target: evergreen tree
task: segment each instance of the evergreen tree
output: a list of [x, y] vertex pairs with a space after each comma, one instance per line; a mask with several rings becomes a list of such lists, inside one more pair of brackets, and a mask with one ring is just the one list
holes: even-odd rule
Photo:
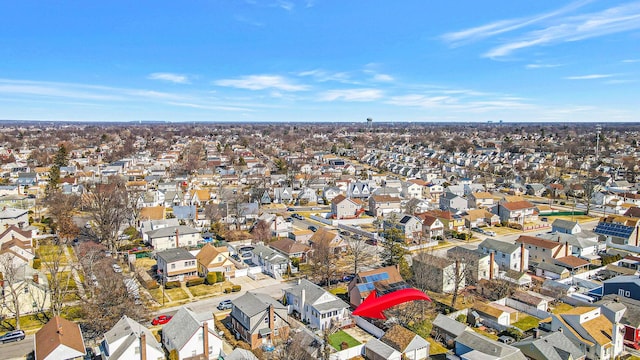
[[50, 169], [49, 174], [49, 184], [46, 191], [50, 192], [58, 188], [60, 180], [60, 168], [68, 165], [68, 152], [64, 144], [60, 144], [58, 150], [55, 155], [53, 160], [53, 164]]

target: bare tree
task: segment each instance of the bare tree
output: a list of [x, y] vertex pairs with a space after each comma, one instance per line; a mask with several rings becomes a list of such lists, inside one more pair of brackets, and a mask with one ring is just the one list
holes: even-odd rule
[[437, 292], [452, 292], [452, 302], [451, 307], [455, 306], [459, 292], [465, 284], [465, 280], [469, 275], [471, 267], [462, 255], [458, 253], [450, 253], [447, 258], [435, 256], [426, 252], [417, 255], [413, 260], [414, 280], [419, 289]]
[[353, 273], [357, 274], [363, 262], [364, 262], [368, 259], [372, 260], [376, 254], [375, 249], [371, 246], [367, 244], [365, 238], [359, 235], [344, 237], [349, 246], [348, 256], [347, 260], [352, 261], [353, 265]]
[[126, 190], [121, 180], [117, 178], [111, 178], [107, 184], [97, 184], [88, 191], [87, 198], [89, 211], [93, 222], [94, 228], [99, 240], [107, 246], [109, 250], [114, 251], [116, 250], [118, 232], [121, 226], [128, 218]]
[[72, 267], [67, 261], [64, 250], [64, 245], [57, 246], [52, 246], [52, 251], [41, 258], [43, 268], [50, 274], [49, 282], [49, 286], [51, 302], [51, 309], [54, 316], [59, 316], [61, 312], [70, 287], [72, 275]]
[[[271, 238], [271, 228], [268, 222], [263, 220], [259, 220], [254, 226], [251, 233], [256, 241], [263, 242], [268, 242]], [[276, 221], [276, 219], [273, 220]]]
[[77, 254], [85, 275], [84, 280], [84, 288], [90, 290], [93, 297], [96, 285], [93, 279], [98, 277], [95, 275], [103, 270], [103, 261], [106, 248], [104, 245], [93, 242], [82, 242], [77, 248]]
[[311, 269], [314, 276], [329, 286], [331, 279], [337, 274], [337, 267], [336, 265], [339, 257], [331, 246], [331, 239], [328, 237], [324, 237], [312, 244], [312, 251], [310, 257]]
[[64, 194], [59, 191], [53, 191], [48, 194], [45, 200], [48, 212], [55, 221], [54, 227], [60, 239], [64, 242], [76, 237], [79, 233], [79, 229], [73, 220], [73, 216], [80, 202], [80, 197], [74, 194]]
[[0, 257], [0, 269], [3, 285], [3, 294], [2, 301], [3, 307], [7, 309], [15, 317], [16, 323], [15, 328], [20, 329], [21, 304], [20, 297], [25, 279], [20, 277], [20, 269], [21, 265], [16, 261], [14, 256], [6, 254]]

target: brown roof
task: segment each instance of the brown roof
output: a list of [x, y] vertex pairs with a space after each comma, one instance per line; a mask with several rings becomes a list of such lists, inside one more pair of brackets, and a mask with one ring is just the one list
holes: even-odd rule
[[303, 244], [297, 242], [293, 240], [287, 238], [283, 238], [270, 243], [269, 242], [269, 247], [280, 251], [288, 255], [296, 253], [303, 253], [309, 251], [309, 247]]
[[387, 331], [380, 340], [393, 348], [398, 351], [403, 353], [404, 351], [414, 338], [416, 334], [410, 330], [400, 325], [395, 325]]
[[163, 206], [156, 206], [154, 207], [143, 207], [140, 211], [139, 218], [143, 220], [161, 220], [165, 219], [165, 207]]
[[537, 306], [538, 305], [544, 300], [540, 298], [530, 294], [523, 291], [516, 291], [511, 297], [511, 298], [526, 304], [533, 305]]
[[502, 206], [511, 211], [527, 209], [535, 206], [528, 201], [524, 200], [523, 201], [507, 202], [503, 204], [502, 205]]
[[399, 202], [401, 201], [400, 198], [394, 196], [388, 195], [375, 195], [371, 197], [374, 201], [378, 203], [383, 202]]
[[340, 194], [339, 194], [332, 199], [331, 203], [334, 204], [338, 204], [347, 198], [345, 197], [347, 196]]
[[587, 266], [591, 263], [583, 259], [573, 256], [569, 256], [563, 257], [555, 259], [555, 260], [558, 265], [564, 265], [573, 268], [575, 268]]
[[640, 217], [640, 207], [638, 207], [634, 206], [634, 207], [629, 208], [625, 213], [624, 215], [630, 217]]
[[27, 230], [23, 230], [12, 224], [8, 228], [7, 226], [6, 230], [1, 233], [0, 234], [0, 239], [5, 237], [5, 236], [11, 232], [14, 232], [19, 234], [28, 239], [32, 239], [32, 232]]
[[428, 183], [421, 179], [410, 179], [412, 180], [408, 180], [408, 182], [411, 182], [418, 185], [422, 186], [426, 186], [427, 184]]
[[85, 348], [83, 338], [78, 324], [60, 317], [56, 315], [35, 334], [35, 359], [40, 360], [45, 358], [53, 352], [57, 348], [62, 345], [79, 352], [78, 356], [82, 356], [85, 352]]
[[422, 220], [423, 224], [424, 224], [428, 226], [434, 225], [433, 224], [438, 218], [434, 216], [430, 215], [426, 213], [422, 213], [420, 214], [416, 214], [416, 218], [417, 217]]
[[548, 249], [553, 249], [564, 244], [553, 241], [547, 240], [532, 236], [522, 235], [516, 240], [516, 243], [522, 243]]
[[474, 304], [473, 309], [486, 315], [488, 315], [496, 319], [498, 319], [504, 312], [504, 311], [495, 307], [490, 304], [483, 303], [479, 302], [478, 302]]
[[471, 194], [474, 198], [479, 199], [492, 199], [493, 197], [493, 195], [491, 193], [487, 192], [476, 192]]
[[[389, 282], [397, 282], [404, 281], [398, 270], [395, 266], [388, 266], [386, 267], [380, 268], [366, 271], [362, 271], [357, 274], [357, 277], [361, 279], [366, 276], [369, 276], [384, 273], [386, 272], [389, 276]], [[359, 280], [358, 283], [362, 283]]]

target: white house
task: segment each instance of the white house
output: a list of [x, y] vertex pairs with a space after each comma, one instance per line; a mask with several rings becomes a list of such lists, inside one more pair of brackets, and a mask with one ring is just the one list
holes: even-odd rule
[[284, 290], [289, 314], [295, 311], [300, 314], [300, 317], [303, 322], [307, 322], [310, 328], [320, 330], [324, 330], [329, 328], [334, 325], [343, 326], [350, 322], [350, 318], [349, 305], [332, 294], [305, 279], [300, 279], [296, 285], [289, 289]]
[[180, 359], [188, 359], [198, 356], [202, 359], [207, 359], [212, 360], [220, 358], [222, 349], [222, 340], [216, 331], [213, 318], [211, 312], [199, 314], [193, 312], [185, 307], [181, 307], [168, 323], [162, 328], [162, 342], [166, 349], [170, 352], [174, 350], [178, 353]]
[[140, 358], [141, 350], [144, 347], [147, 360], [160, 360], [165, 358], [164, 351], [150, 330], [134, 320], [124, 315], [109, 331], [104, 334], [104, 339], [100, 344], [101, 355], [107, 360], [123, 360], [136, 359]]
[[183, 226], [172, 226], [150, 231], [146, 233], [148, 239], [147, 242], [153, 246], [155, 250], [163, 250], [182, 247], [195, 246], [202, 240], [199, 230], [187, 226]]

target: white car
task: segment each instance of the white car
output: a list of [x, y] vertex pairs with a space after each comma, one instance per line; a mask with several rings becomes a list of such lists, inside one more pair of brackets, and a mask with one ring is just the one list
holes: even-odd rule
[[487, 230], [485, 232], [486, 235], [491, 236], [496, 236], [496, 235], [495, 231]]
[[122, 269], [119, 265], [115, 264], [113, 264], [112, 267], [114, 272], [118, 273], [122, 273]]

